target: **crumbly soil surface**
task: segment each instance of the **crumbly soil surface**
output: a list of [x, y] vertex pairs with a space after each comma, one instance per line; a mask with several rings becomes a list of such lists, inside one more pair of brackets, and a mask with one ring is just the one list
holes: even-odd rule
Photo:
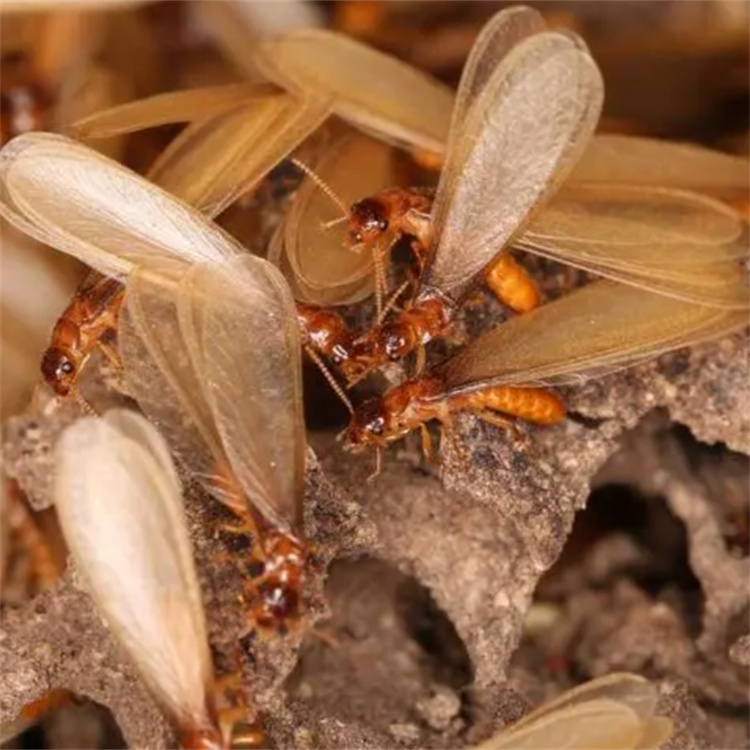
[[[283, 639], [249, 637], [247, 616], [238, 604], [242, 576], [222, 552], [239, 553], [235, 543], [219, 530], [227, 516], [187, 481], [186, 501], [217, 665], [227, 664], [241, 642], [244, 682], [264, 716], [269, 735], [278, 747], [469, 747], [541, 701], [591, 677], [614, 671], [632, 671], [655, 680], [661, 695], [660, 710], [677, 722], [668, 748], [748, 747], [748, 453], [750, 449], [750, 381], [747, 363], [748, 335], [741, 334], [564, 391], [571, 413], [564, 425], [512, 435], [466, 415], [442, 442], [439, 465], [425, 463], [413, 438], [389, 450], [381, 475], [367, 483], [373, 458], [344, 454], [335, 440], [336, 419], [321, 416], [322, 400], [311, 410], [305, 526], [315, 554], [306, 590], [308, 615], [302, 625]], [[45, 747], [169, 747], [175, 740], [131, 667], [117, 648], [70, 565], [60, 581], [30, 600], [5, 605], [0, 633], [0, 720], [7, 722], [54, 687], [73, 691], [76, 703], [52, 713], [22, 741]], [[4, 467], [38, 510], [51, 504], [51, 447], [60, 430], [79, 415], [75, 403], [59, 404], [41, 391], [31, 409], [5, 426]], [[86, 394], [101, 407], [127, 401], [112, 388], [113, 374], [92, 366]], [[490, 323], [498, 311], [481, 306], [471, 313]]]

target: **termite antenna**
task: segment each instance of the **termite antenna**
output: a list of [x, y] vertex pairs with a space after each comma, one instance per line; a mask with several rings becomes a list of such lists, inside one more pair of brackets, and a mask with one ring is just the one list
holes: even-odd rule
[[350, 414], [354, 415], [354, 410], [352, 405], [346, 394], [341, 386], [336, 380], [325, 364], [319, 356], [317, 352], [310, 347], [305, 347], [307, 354], [320, 370], [326, 380], [345, 406]]
[[343, 201], [322, 178], [317, 175], [309, 166], [296, 158], [291, 158], [290, 161], [310, 178], [331, 200], [342, 211], [343, 217], [335, 221], [343, 221], [348, 219], [349, 215], [349, 207]]
[[394, 308], [396, 302], [403, 292], [407, 289], [411, 282], [407, 279], [396, 289], [388, 299], [376, 321], [376, 325], [380, 325], [383, 321], [388, 313]]
[[323, 223], [322, 226], [324, 229], [328, 229], [347, 220], [349, 215], [346, 215]]
[[96, 417], [100, 417], [101, 415], [80, 393], [77, 388], [71, 388], [70, 393], [81, 408], [88, 416]]

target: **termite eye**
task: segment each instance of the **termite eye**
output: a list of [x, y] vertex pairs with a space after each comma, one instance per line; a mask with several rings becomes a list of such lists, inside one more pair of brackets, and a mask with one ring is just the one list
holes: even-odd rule
[[393, 361], [397, 361], [401, 359], [405, 350], [407, 347], [407, 342], [404, 336], [399, 334], [393, 334], [387, 337], [385, 348], [385, 351], [388, 357]]
[[60, 374], [66, 376], [72, 374], [74, 370], [74, 366], [69, 360], [65, 360], [60, 364], [59, 369]]
[[378, 418], [372, 421], [369, 426], [369, 429], [371, 433], [377, 436], [381, 436], [384, 432], [385, 425], [384, 424], [384, 420], [382, 417], [378, 417]]

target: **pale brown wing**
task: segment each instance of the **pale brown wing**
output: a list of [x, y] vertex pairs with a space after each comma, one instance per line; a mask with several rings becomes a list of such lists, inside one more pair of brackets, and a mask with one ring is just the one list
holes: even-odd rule
[[211, 407], [224, 450], [234, 473], [248, 499], [274, 526], [287, 530], [301, 527], [304, 478], [305, 435], [302, 403], [301, 356], [294, 301], [286, 283], [278, 270], [265, 260], [247, 255], [222, 266], [205, 266], [192, 273], [190, 294], [180, 303], [189, 307], [199, 304], [197, 332], [202, 336], [202, 388]]
[[71, 134], [80, 139], [90, 138], [94, 139], [105, 138], [173, 123], [185, 123], [209, 118], [253, 100], [260, 100], [279, 92], [275, 87], [264, 84], [238, 83], [168, 92], [101, 110], [75, 122], [70, 127]]
[[328, 114], [328, 107], [319, 100], [295, 97], [281, 93], [259, 99], [188, 126], [163, 153], [152, 167], [150, 177], [162, 187], [210, 216], [216, 216], [254, 186], [323, 122]]
[[213, 685], [213, 673], [200, 590], [185, 520], [180, 485], [160, 434], [138, 414], [114, 411], [101, 418], [84, 418], [64, 431], [56, 447], [55, 501], [62, 529], [79, 571], [101, 614], [168, 718], [181, 730], [210, 725], [209, 693]]
[[570, 177], [570, 182], [614, 182], [638, 185], [665, 186], [685, 189], [729, 199], [747, 197], [749, 190], [750, 162], [745, 158], [727, 154], [692, 144], [675, 143], [656, 139], [621, 135], [597, 135], [592, 140]]
[[118, 333], [118, 349], [122, 362], [126, 390], [165, 437], [172, 450], [186, 468], [208, 492], [239, 514], [246, 511], [244, 500], [225, 490], [226, 485], [219, 468], [224, 462], [221, 440], [215, 426], [212, 411], [203, 394], [202, 374], [196, 370], [184, 337], [177, 307], [181, 284], [184, 280], [184, 267], [163, 266], [157, 271], [136, 270], [128, 280], [125, 308], [121, 314]]
[[703, 195], [671, 188], [588, 183], [564, 187], [543, 210], [534, 216], [527, 230], [515, 243], [517, 247], [603, 276], [690, 301], [724, 307], [741, 307], [747, 305], [748, 287], [726, 282], [741, 271], [728, 262], [748, 257], [748, 225], [739, 214], [725, 204]]
[[263, 42], [259, 45], [255, 59], [258, 67], [267, 78], [282, 87], [302, 95], [309, 91], [329, 100], [335, 113], [360, 128], [390, 142], [437, 152], [443, 151], [448, 132], [453, 104], [453, 93], [441, 83], [416, 69], [368, 46], [332, 31], [316, 29], [307, 29]]
[[47, 133], [30, 133], [14, 139], [0, 151], [0, 213], [21, 230], [35, 238], [81, 260], [106, 275], [124, 279], [138, 263], [147, 265], [173, 259], [188, 263], [205, 261], [216, 262], [242, 251], [241, 246], [227, 234], [192, 208], [125, 167], [70, 139]]
[[671, 733], [673, 724], [669, 718], [653, 716], [657, 701], [657, 692], [653, 684], [638, 675], [625, 673], [614, 673], [587, 682], [562, 694], [533, 711], [511, 726], [506, 728], [479, 747], [488, 750], [521, 747], [571, 747], [606, 747], [651, 748], [655, 750]]
[[566, 691], [527, 714], [512, 726], [513, 730], [520, 728], [538, 719], [555, 711], [592, 700], [610, 700], [624, 703], [643, 719], [652, 716], [657, 704], [658, 695], [655, 685], [645, 678], [633, 673], [615, 672], [588, 681]]
[[543, 17], [537, 10], [524, 6], [515, 6], [499, 11], [484, 25], [472, 47], [464, 66], [456, 95], [451, 123], [450, 132], [459, 132], [471, 106], [480, 94], [507, 53], [523, 40], [537, 33], [545, 31], [547, 27]]
[[[747, 310], [726, 310], [689, 303], [609, 281], [598, 281], [581, 288], [562, 298], [502, 324], [475, 340], [445, 364], [443, 375], [449, 393], [476, 391], [486, 386], [503, 385], [556, 384], [585, 378], [587, 373], [622, 367], [680, 347], [722, 336], [745, 327], [749, 323]], [[735, 283], [747, 283], [739, 278]]]
[[[295, 196], [284, 223], [283, 248], [286, 264], [291, 272], [288, 277], [296, 298], [309, 304], [330, 305], [350, 304], [371, 295], [373, 287], [373, 257], [370, 251], [354, 252], [347, 246], [346, 221], [328, 226], [328, 222], [343, 218], [342, 211], [311, 178], [306, 177]], [[318, 176], [347, 206], [364, 196], [375, 193], [393, 184], [395, 177], [393, 151], [389, 146], [358, 133], [353, 133], [332, 143], [319, 160], [311, 165]]]
[[502, 731], [479, 746], [478, 750], [561, 750], [635, 750], [643, 731], [638, 715], [626, 705], [613, 700], [595, 699], [581, 704], [555, 710], [518, 728], [514, 726]]
[[446, 162], [439, 184], [433, 214], [432, 263], [425, 275], [424, 283], [452, 296], [459, 296], [476, 275], [501, 252], [532, 214], [565, 178], [585, 146], [598, 120], [603, 94], [602, 79], [583, 43], [570, 36], [545, 31], [523, 40], [507, 54], [468, 113], [460, 131], [452, 133]]

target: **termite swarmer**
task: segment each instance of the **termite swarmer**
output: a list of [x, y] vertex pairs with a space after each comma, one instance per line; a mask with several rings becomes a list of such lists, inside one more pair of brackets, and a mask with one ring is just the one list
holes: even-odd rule
[[[281, 613], [280, 630], [296, 618], [306, 554], [299, 536], [304, 443], [302, 422], [298, 322], [293, 299], [280, 272], [268, 262], [251, 255], [213, 222], [151, 183], [80, 144], [50, 134], [28, 134], [7, 145], [0, 163], [3, 214], [20, 228], [126, 284], [125, 304], [129, 312], [118, 333], [126, 383], [147, 413], [153, 404], [153, 417], [169, 435], [176, 449], [192, 434], [203, 438], [182, 454], [188, 467], [243, 521], [241, 531], [250, 533], [263, 571], [249, 583], [256, 622], [275, 628], [275, 612]], [[258, 413], [235, 408], [239, 403], [250, 409], [263, 373], [276, 388], [273, 395], [259, 394]], [[277, 424], [278, 450], [262, 437], [271, 423]], [[229, 378], [210, 377], [211, 367], [232, 367]], [[214, 321], [214, 336], [203, 339], [202, 324], [210, 318]], [[257, 428], [256, 453], [250, 448], [249, 433]], [[271, 315], [277, 321], [270, 334], [265, 330]], [[135, 345], [146, 349], [142, 354], [132, 355]], [[56, 190], [58, 179], [69, 189]], [[147, 315], [138, 314], [144, 306], [150, 306]], [[168, 419], [164, 413], [170, 403], [173, 407]], [[267, 373], [271, 361], [277, 369]], [[235, 328], [244, 319], [245, 329]]]
[[183, 512], [182, 489], [166, 444], [152, 425], [134, 412], [113, 411], [100, 418], [85, 418], [65, 430], [56, 448], [55, 500], [62, 528], [74, 559], [97, 606], [123, 650], [132, 661], [154, 699], [174, 729], [181, 748], [228, 748], [241, 736], [245, 745], [260, 747], [264, 740], [263, 730], [240, 694], [219, 689], [212, 665], [202, 600]]
[[[520, 269], [506, 253], [512, 245], [622, 282], [670, 296], [720, 307], [743, 307], [746, 294], [730, 282], [740, 272], [735, 261], [747, 256], [747, 227], [739, 214], [716, 198], [742, 189], [747, 167], [743, 160], [705, 151], [639, 139], [591, 139], [599, 114], [603, 92], [601, 77], [583, 42], [577, 37], [544, 30], [542, 18], [533, 10], [518, 8], [500, 12], [485, 26], [466, 64], [457, 96], [443, 170], [432, 207], [423, 195], [393, 190], [354, 205], [349, 230], [352, 243], [374, 238], [392, 228], [414, 235], [425, 253], [419, 291], [407, 308], [359, 338], [342, 370], [353, 381], [388, 361], [398, 360], [444, 332], [469, 291], [484, 276], [498, 296], [519, 312], [535, 308], [540, 299]], [[649, 151], [658, 165], [641, 171], [635, 167]], [[701, 177], [699, 167], [714, 166], [712, 178]]]
[[[606, 280], [592, 283], [524, 315], [513, 318], [477, 338], [441, 365], [358, 406], [345, 434], [348, 448], [358, 451], [367, 446], [383, 447], [418, 428], [429, 445], [425, 423], [435, 418], [449, 429], [453, 413], [466, 410], [495, 425], [509, 427], [508, 416], [539, 424], [554, 424], [566, 417], [563, 401], [545, 387], [574, 383], [652, 358], [668, 351], [727, 335], [747, 327], [747, 307], [736, 309], [699, 305]], [[730, 280], [719, 273], [706, 282], [725, 286], [729, 297], [747, 295], [747, 280], [739, 274]]]

